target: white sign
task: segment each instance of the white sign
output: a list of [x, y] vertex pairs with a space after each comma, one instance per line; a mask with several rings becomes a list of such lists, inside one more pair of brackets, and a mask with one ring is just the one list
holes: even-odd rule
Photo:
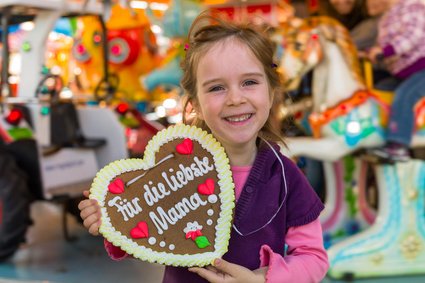
[[41, 157], [41, 167], [43, 182], [43, 186], [45, 191], [52, 189], [69, 185], [71, 186], [94, 178], [98, 170], [98, 167], [94, 150], [90, 149], [83, 149], [65, 148], [52, 155]]

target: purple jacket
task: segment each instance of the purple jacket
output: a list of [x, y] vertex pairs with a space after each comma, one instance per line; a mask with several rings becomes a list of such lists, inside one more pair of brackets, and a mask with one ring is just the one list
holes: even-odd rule
[[[285, 238], [286, 232], [289, 227], [299, 226], [310, 223], [317, 218], [324, 207], [322, 203], [307, 181], [303, 174], [293, 162], [279, 153], [280, 158], [284, 166], [284, 175], [282, 173], [282, 167], [278, 159], [270, 148], [265, 144], [259, 151], [248, 178], [235, 208], [234, 224], [241, 235], [234, 229], [232, 229], [228, 252], [222, 257], [227, 261], [244, 266], [252, 270], [260, 268], [260, 261], [259, 252], [262, 245], [266, 244], [275, 252], [284, 255]], [[164, 275], [163, 283], [208, 282], [195, 274], [190, 272], [186, 268], [166, 267]], [[283, 176], [285, 176], [287, 193], [285, 189], [285, 182]], [[283, 200], [284, 202], [279, 210]], [[274, 220], [267, 224], [272, 219]]]

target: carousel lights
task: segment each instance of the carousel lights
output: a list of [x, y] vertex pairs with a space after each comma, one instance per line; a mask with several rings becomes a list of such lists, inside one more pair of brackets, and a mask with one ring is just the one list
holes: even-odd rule
[[350, 134], [355, 135], [360, 133], [361, 127], [359, 122], [357, 121], [351, 121], [347, 123], [346, 128], [347, 133]]
[[152, 10], [157, 10], [164, 11], [168, 9], [168, 5], [163, 3], [152, 2], [149, 6]]
[[158, 25], [153, 25], [152, 24], [151, 29], [154, 34], [160, 34], [162, 32], [162, 28]]
[[148, 3], [144, 1], [132, 1], [130, 5], [132, 8], [137, 9], [146, 9], [148, 7]]
[[163, 103], [164, 108], [169, 109], [174, 109], [177, 105], [177, 101], [175, 99], [169, 98], [167, 99], [165, 99]]
[[75, 67], [73, 71], [75, 75], [78, 75], [76, 76], [81, 75], [82, 71], [81, 68], [77, 67]]
[[22, 50], [25, 52], [29, 52], [31, 49], [31, 45], [30, 43], [26, 41], [26, 43], [25, 41], [22, 45]]
[[42, 106], [40, 110], [40, 114], [43, 116], [46, 116], [50, 114], [50, 108], [47, 106]]
[[11, 109], [7, 116], [5, 118], [6, 122], [10, 124], [10, 125], [17, 126], [20, 122], [23, 117], [23, 114], [21, 110], [14, 108], [12, 109]]
[[62, 37], [59, 33], [55, 32], [53, 32], [53, 31], [49, 33], [48, 37], [49, 41], [55, 42], [56, 41], [60, 40]]
[[29, 31], [33, 30], [34, 26], [34, 23], [31, 21], [27, 21], [29, 22], [24, 22], [19, 25], [19, 27], [20, 29], [25, 31]]
[[73, 97], [73, 93], [68, 87], [64, 87], [61, 91], [59, 95], [61, 99], [71, 99]]
[[97, 32], [94, 32], [93, 37], [93, 41], [96, 46], [102, 43], [102, 36], [99, 32], [95, 31]]
[[147, 1], [132, 1], [130, 5], [132, 8], [137, 9], [147, 9], [148, 7], [148, 5], [150, 9], [155, 10], [164, 11], [168, 9], [168, 5], [164, 3], [151, 2], [149, 5]]
[[168, 122], [172, 124], [174, 124], [181, 123], [182, 121], [182, 113], [178, 113], [178, 114], [168, 117]]
[[87, 49], [81, 40], [82, 39], [76, 39], [72, 48], [72, 52], [76, 60], [81, 63], [86, 63], [90, 61], [91, 57], [91, 56]]
[[76, 52], [79, 54], [83, 54], [87, 51], [86, 50], [85, 46], [81, 43], [79, 44], [78, 44], [76, 48]]
[[155, 112], [158, 117], [162, 118], [166, 116], [166, 110], [164, 106], [159, 106], [155, 108]]
[[129, 105], [126, 103], [122, 102], [120, 103], [116, 106], [115, 111], [121, 115], [125, 115], [128, 111], [129, 109]]
[[21, 70], [21, 66], [22, 62], [21, 57], [22, 59], [21, 54], [17, 53], [12, 53], [11, 55], [10, 53], [10, 58], [9, 73], [12, 75], [18, 76], [20, 74]]
[[111, 48], [111, 50], [110, 48], [112, 54], [115, 55], [120, 55], [121, 51], [121, 46], [118, 44], [114, 44]]
[[55, 65], [51, 67], [50, 72], [51, 74], [56, 75], [60, 75], [62, 72], [62, 68], [60, 66], [56, 65]]
[[57, 56], [58, 61], [64, 63], [62, 62], [67, 62], [69, 58], [68, 59], [68, 55], [64, 52], [60, 52]]
[[45, 65], [43, 65], [42, 68], [41, 73], [44, 75], [48, 75], [50, 73], [50, 69]]
[[9, 76], [8, 80], [9, 84], [18, 84], [19, 82], [19, 77], [15, 75], [10, 75], [12, 76]]

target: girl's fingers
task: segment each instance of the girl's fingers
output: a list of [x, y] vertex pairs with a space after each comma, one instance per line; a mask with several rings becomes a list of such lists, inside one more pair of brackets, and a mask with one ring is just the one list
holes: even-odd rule
[[96, 200], [86, 199], [82, 201], [78, 204], [78, 208], [81, 210], [85, 209], [86, 207], [91, 206], [97, 205], [97, 201]]
[[90, 226], [88, 230], [90, 234], [93, 234], [91, 235], [95, 236], [99, 235], [99, 229], [100, 225], [98, 224], [94, 224]]
[[[89, 233], [95, 236], [97, 236], [99, 233], [100, 222], [101, 216], [100, 208], [96, 200], [90, 199], [85, 199], [79, 203], [78, 207], [80, 211], [80, 215], [83, 220], [83, 224], [86, 229], [88, 229]], [[88, 198], [89, 196], [89, 190], [88, 192], [87, 190], [83, 192], [83, 195]]]
[[95, 213], [96, 214], [92, 214], [85, 218], [83, 222], [84, 225], [87, 229], [91, 229], [91, 227], [96, 224], [98, 229], [100, 225], [100, 215]]
[[83, 220], [90, 216], [90, 215], [94, 214], [98, 214], [100, 219], [100, 211], [99, 207], [95, 206], [91, 205], [93, 206], [88, 206], [82, 209], [80, 213], [80, 215]]
[[223, 280], [223, 276], [218, 274], [215, 272], [205, 268], [193, 267], [188, 269], [190, 270], [189, 271], [197, 274], [203, 278], [210, 282], [219, 282]]

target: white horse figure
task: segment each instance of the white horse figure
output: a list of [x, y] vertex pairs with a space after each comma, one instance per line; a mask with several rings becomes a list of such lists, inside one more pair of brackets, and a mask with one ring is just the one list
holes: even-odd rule
[[[365, 203], [361, 187], [364, 187], [365, 170], [370, 172], [369, 168], [360, 167], [359, 173], [351, 173], [359, 178], [355, 188], [348, 196], [343, 184], [346, 177], [341, 170], [341, 162], [351, 153], [359, 148], [378, 146], [383, 143], [384, 131], [389, 109], [390, 100], [375, 90], [369, 91], [362, 79], [355, 49], [346, 30], [330, 18], [317, 17], [307, 19], [304, 24], [288, 33], [286, 48], [280, 65], [291, 88], [308, 70], [313, 70], [313, 106], [309, 121], [314, 137], [298, 138], [288, 138], [288, 150], [286, 154], [293, 156], [305, 156], [324, 161], [326, 180], [326, 208], [320, 217], [325, 233], [342, 230], [351, 218], [363, 218], [364, 222], [371, 222], [364, 213], [350, 214], [349, 210], [356, 206], [361, 213]], [[330, 247], [328, 251], [331, 266], [329, 272], [330, 277], [342, 277], [347, 274], [357, 277], [371, 277], [395, 275], [424, 274], [425, 258], [425, 162], [421, 160], [413, 160], [408, 162], [391, 165], [375, 165], [374, 170], [377, 182], [379, 200], [378, 213], [372, 226], [359, 233]], [[425, 120], [425, 104], [423, 99], [415, 108], [417, 118], [416, 131], [413, 141], [417, 145], [425, 145], [423, 141]], [[348, 197], [358, 199], [347, 202]]]
[[295, 87], [301, 77], [313, 69], [312, 102], [312, 114], [310, 114], [310, 123], [314, 137], [299, 137], [286, 139], [288, 147], [286, 154], [292, 156], [303, 156], [323, 161], [323, 165], [326, 183], [325, 211], [320, 216], [324, 232], [325, 245], [329, 246], [369, 226], [375, 220], [375, 212], [366, 201], [367, 173], [370, 167], [366, 162], [347, 157], [350, 153], [361, 147], [374, 146], [383, 144], [383, 128], [380, 119], [380, 101], [366, 90], [356, 55], [356, 50], [350, 39], [348, 31], [335, 21], [329, 18], [320, 17], [305, 20], [302, 25], [284, 32], [286, 41], [284, 54], [280, 65], [290, 88]]
[[372, 93], [367, 91], [361, 72], [357, 58], [356, 50], [345, 28], [332, 19], [323, 17], [306, 19], [305, 24], [288, 33], [286, 39], [286, 48], [280, 66], [290, 87], [309, 71], [313, 69], [313, 77], [312, 94], [313, 106], [310, 121], [315, 139], [301, 137], [288, 139], [288, 143], [290, 154], [297, 156], [301, 155], [327, 161], [335, 161], [362, 147], [371, 147], [383, 145], [383, 135], [382, 114], [379, 98]]

